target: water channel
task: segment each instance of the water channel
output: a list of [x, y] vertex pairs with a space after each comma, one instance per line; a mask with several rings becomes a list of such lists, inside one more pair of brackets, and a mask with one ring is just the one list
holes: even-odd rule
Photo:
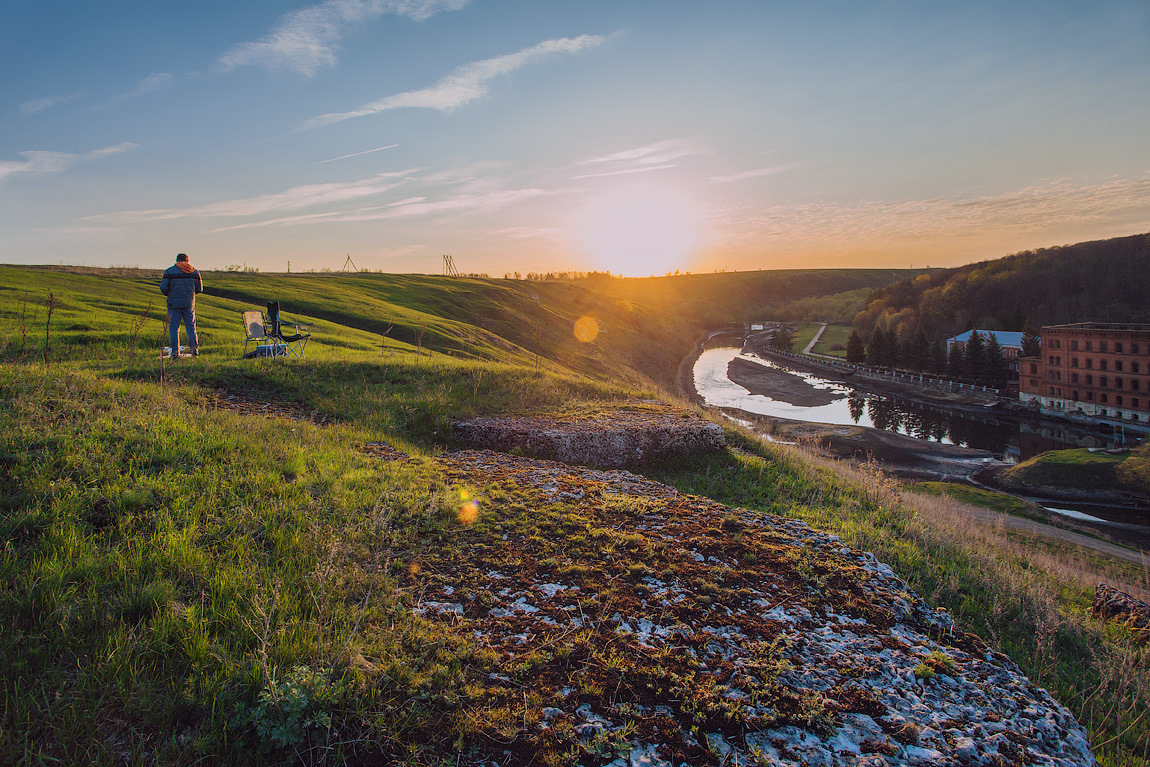
[[[1079, 447], [1113, 447], [1114, 435], [1071, 425], [1037, 420], [1025, 424], [991, 414], [984, 416], [930, 407], [882, 395], [858, 391], [842, 382], [784, 368], [733, 347], [720, 347], [704, 350], [693, 367], [695, 390], [708, 406], [735, 408], [764, 416], [819, 423], [873, 427], [925, 440], [987, 450], [1006, 463], [1015, 463], [1049, 450]], [[728, 365], [738, 358], [768, 367], [781, 369], [834, 397], [829, 404], [806, 406], [786, 402], [784, 398], [752, 393], [728, 377]], [[1058, 501], [1039, 503], [1052, 512], [1070, 519], [1104, 525], [1139, 525], [1138, 537], [1150, 536], [1150, 520], [1145, 512], [1118, 507]]]

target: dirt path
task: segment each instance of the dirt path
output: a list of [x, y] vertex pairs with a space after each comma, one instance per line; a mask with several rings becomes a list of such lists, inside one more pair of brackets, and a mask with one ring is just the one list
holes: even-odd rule
[[1138, 551], [1079, 533], [1047, 524], [978, 507], [971, 506], [970, 516], [981, 523], [996, 526], [1000, 525], [1007, 528], [1036, 535], [1042, 535], [1138, 564], [1150, 566], [1150, 554]]
[[827, 323], [823, 323], [812, 339], [802, 351], [803, 354], [810, 354], [813, 348], [819, 341], [823, 333], [827, 327]]

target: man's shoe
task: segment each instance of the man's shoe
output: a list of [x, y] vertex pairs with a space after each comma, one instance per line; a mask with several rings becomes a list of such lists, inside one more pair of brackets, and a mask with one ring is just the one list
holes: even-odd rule
[[198, 357], [199, 353], [198, 348], [193, 348], [191, 351], [191, 356], [194, 357]]

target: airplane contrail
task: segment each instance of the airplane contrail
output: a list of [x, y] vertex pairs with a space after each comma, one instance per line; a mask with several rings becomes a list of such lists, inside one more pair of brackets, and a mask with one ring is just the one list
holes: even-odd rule
[[364, 151], [346, 155], [317, 162], [312, 164], [320, 164], [349, 158], [386, 149], [398, 147], [398, 144], [394, 144], [386, 146]]

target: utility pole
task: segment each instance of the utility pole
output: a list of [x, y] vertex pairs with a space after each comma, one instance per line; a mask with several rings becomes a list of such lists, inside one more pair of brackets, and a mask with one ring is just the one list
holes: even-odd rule
[[443, 272], [444, 276], [451, 276], [456, 277], [460, 276], [453, 259], [451, 255], [443, 254]]
[[347, 271], [355, 272], [359, 271], [350, 257], [350, 254], [348, 254], [343, 267], [342, 271], [346, 273]]

